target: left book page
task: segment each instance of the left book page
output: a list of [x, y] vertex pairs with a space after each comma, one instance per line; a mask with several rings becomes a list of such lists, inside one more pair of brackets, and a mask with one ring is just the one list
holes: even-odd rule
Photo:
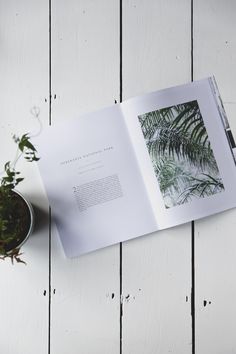
[[155, 231], [157, 227], [155, 219], [127, 130], [119, 104], [69, 121], [56, 124], [43, 130], [42, 134], [34, 140], [40, 156], [39, 167], [52, 210], [52, 216], [56, 223], [65, 252], [68, 257], [73, 257], [122, 241]]

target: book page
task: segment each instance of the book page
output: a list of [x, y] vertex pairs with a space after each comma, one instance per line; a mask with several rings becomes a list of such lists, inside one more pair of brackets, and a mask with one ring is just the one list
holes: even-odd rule
[[40, 156], [39, 167], [47, 192], [52, 211], [66, 255], [71, 257], [154, 231], [157, 227], [156, 222], [130, 140], [119, 105], [114, 106], [86, 115], [74, 120], [56, 124], [46, 129], [34, 142]]
[[213, 80], [209, 78], [192, 83], [163, 90], [132, 99], [122, 103], [122, 108], [125, 119], [149, 196], [158, 224], [158, 228], [162, 229], [210, 215], [236, 206], [236, 169], [232, 146], [230, 147], [227, 123], [220, 111], [220, 106], [212, 86]]

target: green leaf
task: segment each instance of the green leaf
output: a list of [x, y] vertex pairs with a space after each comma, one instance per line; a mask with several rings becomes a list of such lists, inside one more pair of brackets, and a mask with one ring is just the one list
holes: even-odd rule
[[5, 162], [4, 169], [6, 172], [8, 170], [10, 165], [10, 161], [9, 160], [6, 164]]
[[23, 178], [17, 178], [16, 180], [17, 184], [25, 179]]

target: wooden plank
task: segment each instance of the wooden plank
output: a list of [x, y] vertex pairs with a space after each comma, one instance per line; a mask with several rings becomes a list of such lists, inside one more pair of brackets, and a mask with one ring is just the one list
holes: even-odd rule
[[[40, 119], [47, 124], [48, 118], [48, 105], [47, 101], [48, 95], [48, 5], [47, 1], [1, 1], [0, 2], [0, 23], [1, 31], [0, 84], [1, 93], [0, 102], [1, 117], [0, 142], [1, 148], [0, 167], [2, 173], [4, 163], [15, 158], [16, 147], [12, 139], [12, 134], [20, 135], [27, 132], [35, 133], [40, 129], [37, 120], [33, 120], [30, 111], [33, 106], [38, 106], [40, 110]], [[26, 180], [17, 188], [34, 204], [36, 215], [35, 231], [22, 249], [24, 253], [22, 257], [28, 265], [20, 264], [11, 265], [10, 261], [0, 261], [1, 290], [0, 295], [1, 306], [0, 311], [0, 334], [1, 352], [5, 354], [20, 354], [25, 353], [46, 354], [48, 345], [48, 221], [47, 214], [48, 206], [36, 165], [26, 163], [22, 161], [17, 166]]]
[[[236, 314], [236, 307], [234, 302], [236, 291], [235, 273], [236, 263], [234, 250], [236, 246], [235, 229], [236, 211], [232, 210], [211, 217], [196, 223], [195, 255], [196, 263], [195, 267], [196, 289], [196, 353], [206, 354], [225, 353], [236, 353], [236, 340], [234, 330], [234, 321]], [[216, 78], [234, 135], [236, 138], [236, 124], [235, 120], [236, 110], [236, 94], [235, 79], [236, 71], [235, 64], [236, 56], [235, 37], [236, 25], [235, 21], [236, 5], [234, 0], [225, 1], [201, 0], [195, 2], [194, 11], [194, 75], [196, 79], [214, 74]]]
[[[122, 335], [123, 347], [122, 353], [147, 353], [191, 353], [191, 225], [187, 224], [182, 226], [160, 232], [131, 241], [123, 244], [123, 331]], [[146, 1], [137, 0], [124, 2], [123, 7], [123, 99], [139, 94], [190, 81], [191, 77], [191, 36], [190, 1], [175, 2], [166, 0]]]
[[[52, 124], [59, 120], [67, 119], [114, 103], [119, 97], [119, 9], [117, 1], [105, 0], [101, 1], [73, 0], [68, 7], [64, 1], [52, 1]], [[72, 260], [65, 258], [54, 229], [52, 247], [52, 306], [51, 329], [51, 354], [57, 354], [68, 353], [68, 347], [70, 353], [119, 353], [119, 246], [110, 247]]]

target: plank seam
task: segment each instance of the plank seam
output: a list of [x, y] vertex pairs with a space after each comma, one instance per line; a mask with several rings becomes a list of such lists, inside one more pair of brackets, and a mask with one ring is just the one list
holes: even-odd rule
[[122, 283], [122, 241], [120, 244], [120, 354], [122, 354], [122, 345], [123, 335], [122, 337], [123, 331], [123, 327], [122, 329], [123, 323], [123, 301], [122, 290], [123, 292]]
[[52, 40], [51, 31], [51, 0], [49, 0], [49, 125], [51, 125], [51, 108], [52, 98], [51, 75], [51, 67], [52, 69], [51, 60], [51, 44]]
[[191, 81], [195, 80], [194, 79], [193, 68], [193, 60], [194, 52], [193, 43], [194, 37], [193, 39], [194, 35], [193, 20], [193, 0], [191, 0]]
[[[193, 220], [191, 223], [191, 307], [192, 329], [192, 354], [195, 354], [195, 224]], [[194, 79], [194, 48], [194, 5], [193, 0], [191, 0], [191, 81], [195, 80]]]
[[[119, 5], [119, 51], [120, 49], [119, 58], [120, 62], [119, 73], [119, 86], [120, 84], [119, 90], [120, 90], [119, 94], [120, 102], [122, 102], [123, 97], [123, 54], [122, 49], [123, 49], [122, 45], [123, 35], [123, 27], [122, 29], [123, 24], [123, 20], [122, 15], [123, 15], [122, 10], [122, 0], [120, 0]], [[119, 318], [120, 326], [120, 354], [122, 354], [123, 348], [122, 344], [123, 338], [123, 294], [122, 296], [123, 288], [123, 272], [122, 265], [123, 259], [122, 261], [123, 256], [122, 249], [122, 242], [120, 242], [120, 249], [119, 247], [120, 253], [119, 251], [120, 265], [119, 273], [120, 279], [120, 320]]]
[[123, 98], [123, 78], [123, 47], [122, 43], [123, 37], [123, 32], [122, 25], [123, 27], [122, 8], [122, 0], [120, 0], [120, 11], [119, 9], [120, 14], [120, 18], [119, 19], [120, 21], [119, 25], [120, 29], [119, 34], [119, 39], [120, 59], [120, 67], [119, 74], [120, 92], [120, 102], [122, 102]]
[[192, 249], [191, 256], [191, 267], [192, 279], [191, 300], [191, 306], [192, 326], [192, 354], [195, 354], [195, 239], [194, 241], [195, 235], [195, 226], [194, 221], [192, 221], [191, 226], [191, 236], [192, 234], [191, 241], [191, 245]]
[[[49, 290], [48, 299], [48, 354], [52, 353], [51, 352], [51, 262], [51, 224], [52, 226], [51, 217], [51, 208], [49, 205], [49, 233], [48, 248], [49, 246], [48, 253], [48, 268], [49, 266], [48, 273], [48, 292]], [[51, 92], [51, 46], [52, 41], [51, 30], [51, 11], [52, 7], [51, 4], [51, 0], [49, 0], [49, 9], [48, 7], [49, 13], [49, 38], [48, 36], [49, 44], [49, 126], [51, 126], [51, 112], [52, 114], [51, 107], [51, 102], [52, 104], [51, 97], [52, 97]]]
[[48, 242], [49, 250], [49, 268], [48, 287], [48, 292], [49, 290], [48, 299], [48, 354], [52, 353], [51, 352], [51, 208], [49, 205], [49, 244]]

